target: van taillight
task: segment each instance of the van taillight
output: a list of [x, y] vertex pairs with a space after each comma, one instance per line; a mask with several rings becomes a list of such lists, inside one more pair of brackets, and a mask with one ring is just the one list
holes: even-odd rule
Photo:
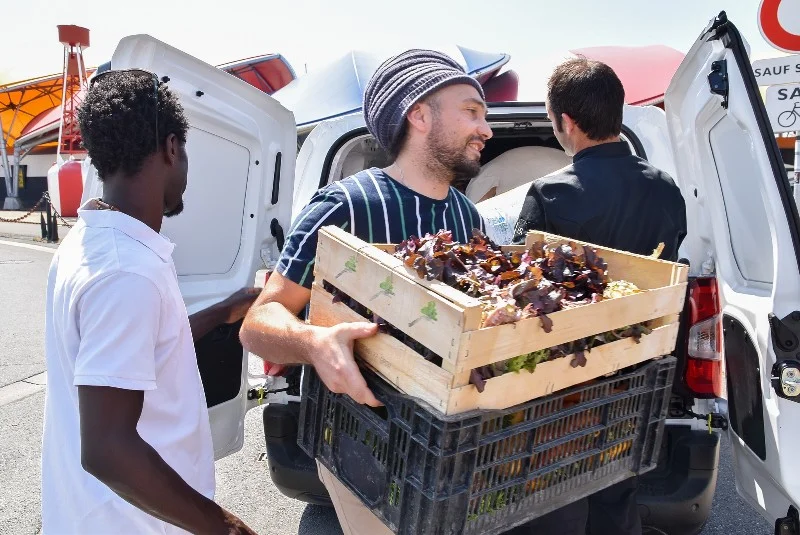
[[685, 378], [687, 387], [699, 398], [709, 398], [722, 397], [722, 357], [723, 353], [722, 332], [722, 318], [716, 278], [696, 278], [689, 282], [688, 311], [689, 329], [686, 348], [687, 358]]

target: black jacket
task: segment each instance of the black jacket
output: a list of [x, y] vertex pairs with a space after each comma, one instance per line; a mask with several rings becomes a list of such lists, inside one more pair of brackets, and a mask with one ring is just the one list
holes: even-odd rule
[[627, 142], [622, 141], [602, 144], [582, 150], [573, 157], [573, 164], [554, 174], [534, 181], [527, 194], [515, 230], [514, 243], [524, 243], [526, 231], [539, 230], [602, 246], [650, 256], [662, 241], [665, 245], [660, 259], [677, 261], [679, 247], [686, 235], [686, 217], [684, 200], [679, 189], [669, 175], [657, 169], [644, 160], [632, 154]]

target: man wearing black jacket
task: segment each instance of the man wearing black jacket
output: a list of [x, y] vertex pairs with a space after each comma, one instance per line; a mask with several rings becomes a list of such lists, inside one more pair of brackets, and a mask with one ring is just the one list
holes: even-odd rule
[[[684, 199], [671, 177], [632, 153], [627, 142], [620, 140], [625, 90], [612, 68], [602, 63], [580, 58], [565, 62], [556, 68], [548, 83], [547, 109], [556, 137], [568, 155], [573, 156], [573, 164], [533, 182], [528, 192], [515, 228], [514, 243], [524, 243], [526, 233], [531, 230], [539, 230], [607, 247], [648, 256], [663, 243], [662, 260], [678, 260], [678, 249], [686, 234], [686, 219]], [[510, 532], [515, 534], [556, 533], [567, 535], [640, 535], [642, 530], [636, 499], [637, 481], [634, 477]]]
[[573, 156], [572, 165], [534, 182], [529, 189], [516, 226], [514, 242], [523, 243], [528, 230], [541, 230], [608, 247], [649, 255], [662, 241], [665, 245], [661, 259], [677, 260], [678, 248], [686, 234], [685, 204], [679, 189], [668, 175], [632, 153], [627, 142], [620, 140], [625, 89], [611, 68], [599, 62], [576, 58], [557, 67], [548, 83], [547, 113], [554, 126], [555, 135], [567, 154]]

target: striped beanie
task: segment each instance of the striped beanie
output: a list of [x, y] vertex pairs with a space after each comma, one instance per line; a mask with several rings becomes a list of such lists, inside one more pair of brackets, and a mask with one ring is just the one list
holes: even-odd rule
[[457, 83], [466, 83], [476, 88], [482, 98], [485, 98], [481, 85], [473, 78], [466, 74], [462, 67], [449, 56], [433, 50], [411, 49], [389, 59], [379, 66], [369, 81], [365, 90], [363, 109], [367, 128], [385, 150], [389, 151], [402, 129], [407, 113], [416, 102], [428, 94], [445, 86]]

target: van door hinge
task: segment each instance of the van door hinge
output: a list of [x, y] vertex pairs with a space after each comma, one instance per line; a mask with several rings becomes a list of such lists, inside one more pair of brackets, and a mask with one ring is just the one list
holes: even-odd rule
[[708, 76], [708, 80], [711, 92], [723, 97], [723, 108], [727, 109], [728, 105], [729, 83], [727, 69], [727, 60], [720, 60], [712, 63], [712, 67], [711, 72]]
[[289, 393], [290, 388], [285, 377], [275, 377], [260, 375], [250, 375], [250, 378], [255, 379], [259, 378], [263, 380], [262, 384], [249, 388], [247, 392], [247, 399], [251, 405], [259, 406], [265, 404], [286, 404], [290, 402], [300, 402], [300, 397]]
[[706, 422], [709, 432], [713, 429], [720, 429], [724, 431], [728, 431], [729, 423], [725, 415], [718, 413], [711, 413], [703, 415], [684, 408], [682, 412], [684, 413], [679, 415], [677, 410], [675, 414], [671, 413], [670, 417], [679, 416], [690, 416], [696, 419]]
[[776, 519], [774, 535], [800, 535], [800, 515], [798, 515], [798, 511], [793, 505], [790, 506], [786, 517]]
[[772, 313], [768, 314], [773, 348], [776, 358], [776, 362], [771, 369], [771, 382], [774, 390], [779, 397], [800, 403], [800, 339], [798, 335], [800, 331], [800, 312], [796, 311], [781, 319]]

